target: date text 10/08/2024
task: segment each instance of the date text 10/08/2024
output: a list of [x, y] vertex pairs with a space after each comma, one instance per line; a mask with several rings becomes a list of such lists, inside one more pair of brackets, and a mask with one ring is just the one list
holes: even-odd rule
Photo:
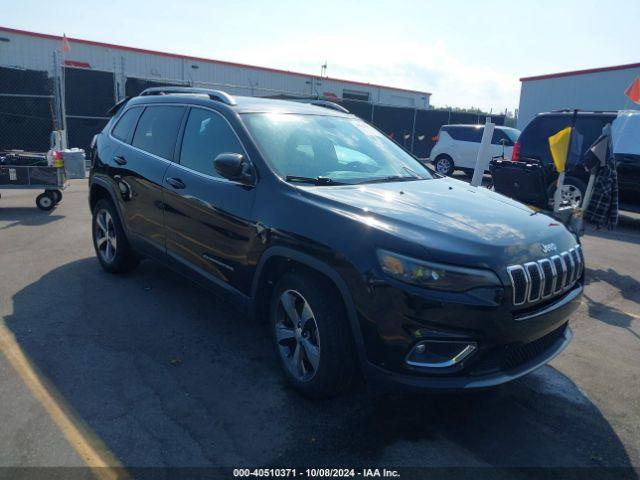
[[354, 469], [328, 468], [309, 468], [302, 470], [298, 470], [294, 468], [274, 468], [252, 469], [243, 468], [245, 469], [233, 469], [233, 477], [250, 477], [273, 478], [293, 478], [297, 477], [306, 478], [355, 478], [359, 477], [364, 478], [399, 478], [400, 475], [397, 470], [373, 468]]

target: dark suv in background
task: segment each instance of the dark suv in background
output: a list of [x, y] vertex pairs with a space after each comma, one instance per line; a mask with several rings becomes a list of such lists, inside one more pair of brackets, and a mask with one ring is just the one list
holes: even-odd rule
[[288, 381], [302, 393], [316, 398], [341, 392], [361, 372], [369, 381], [414, 389], [463, 389], [493, 386], [517, 378], [544, 364], [565, 348], [571, 337], [567, 317], [578, 307], [583, 287], [584, 258], [576, 237], [554, 220], [493, 192], [435, 174], [380, 132], [335, 104], [314, 105], [256, 98], [232, 97], [220, 91], [180, 88], [154, 88], [121, 104], [103, 131], [95, 137], [89, 201], [93, 216], [92, 235], [97, 256], [105, 271], [116, 273], [132, 270], [143, 256], [155, 259], [194, 280], [224, 289], [256, 318], [270, 321], [275, 347]]
[[[539, 162], [544, 166], [547, 180], [548, 198], [552, 199], [558, 174], [555, 169], [549, 146], [549, 137], [571, 125], [574, 110], [563, 110], [538, 114], [522, 131], [520, 136], [513, 149], [512, 161], [534, 161]], [[618, 112], [578, 111], [576, 119], [576, 130], [583, 135], [582, 155], [601, 134], [604, 126], [612, 123]], [[566, 172], [564, 197], [570, 199], [572, 203], [577, 205], [584, 196], [589, 175], [581, 165], [577, 168]], [[640, 180], [638, 176], [624, 167], [618, 170], [620, 190], [624, 193], [631, 189], [640, 189]]]

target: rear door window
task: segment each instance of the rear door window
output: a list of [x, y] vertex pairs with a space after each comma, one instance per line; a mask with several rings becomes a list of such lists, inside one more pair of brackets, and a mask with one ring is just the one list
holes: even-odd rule
[[135, 107], [126, 111], [118, 121], [112, 131], [112, 135], [117, 139], [126, 142], [129, 140], [132, 131], [135, 126], [137, 120], [140, 113], [142, 109], [139, 107]]
[[185, 109], [184, 107], [176, 106], [166, 106], [153, 106], [147, 107], [141, 116], [134, 134], [132, 145], [136, 147], [165, 159], [171, 160], [173, 156], [178, 132]]
[[519, 140], [521, 144], [521, 156], [530, 158], [537, 159], [544, 163], [548, 163], [552, 161], [548, 143], [548, 138], [569, 125], [571, 120], [570, 116], [564, 115], [548, 115], [534, 118], [530, 123], [523, 131]]
[[505, 141], [506, 146], [513, 144], [512, 143], [509, 137], [501, 130], [496, 128], [497, 129], [494, 129], [492, 138], [491, 143], [495, 145], [501, 145], [501, 141]]
[[449, 126], [446, 130], [449, 134], [454, 140], [462, 141], [473, 142], [479, 143], [481, 140], [483, 129], [482, 127], [468, 126]]
[[584, 153], [593, 142], [602, 134], [602, 130], [605, 125], [612, 122], [614, 118], [608, 117], [596, 117], [582, 118], [578, 117], [576, 124], [577, 130], [584, 136], [582, 148], [582, 153]]

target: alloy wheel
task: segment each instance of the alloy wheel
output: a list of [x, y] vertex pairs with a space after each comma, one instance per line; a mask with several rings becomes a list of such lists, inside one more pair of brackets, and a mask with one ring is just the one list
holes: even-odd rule
[[573, 185], [565, 184], [567, 185], [563, 185], [561, 192], [561, 200], [563, 204], [568, 204], [572, 207], [579, 207], [581, 203], [582, 199], [582, 193], [579, 188]]
[[102, 209], [97, 212], [95, 223], [96, 221], [95, 237], [97, 248], [99, 253], [105, 262], [110, 263], [114, 260], [117, 249], [117, 241], [115, 228], [112, 216], [107, 210]]
[[449, 171], [451, 167], [451, 161], [446, 158], [442, 158], [437, 161], [436, 166], [436, 170], [440, 173], [444, 175], [446, 175]]
[[275, 332], [278, 350], [283, 361], [289, 371], [298, 381], [310, 381], [317, 372], [320, 361], [320, 336], [314, 314], [305, 298], [298, 292], [294, 290], [286, 290], [281, 295], [278, 301], [275, 326]]

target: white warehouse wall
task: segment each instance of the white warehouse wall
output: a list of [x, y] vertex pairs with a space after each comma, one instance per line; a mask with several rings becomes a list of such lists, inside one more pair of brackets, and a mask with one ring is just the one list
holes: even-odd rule
[[[114, 72], [116, 80], [120, 85], [120, 98], [124, 95], [123, 85], [126, 77], [135, 77], [158, 81], [190, 82], [197, 86], [210, 86], [223, 89], [233, 94], [262, 96], [283, 94], [311, 95], [316, 93], [321, 95], [330, 94], [342, 99], [344, 89], [369, 93], [370, 102], [403, 107], [429, 108], [430, 93], [316, 76], [267, 68], [144, 50], [70, 38], [71, 51], [66, 54], [66, 60], [88, 64], [91, 69]], [[61, 37], [0, 27], [0, 66], [42, 70], [52, 73], [54, 66], [54, 54], [60, 55]]]
[[635, 78], [640, 76], [640, 63], [629, 68], [615, 67], [589, 73], [573, 73], [526, 78], [522, 80], [518, 121], [518, 128], [523, 129], [536, 114], [547, 111], [563, 109], [604, 110], [637, 109], [640, 107], [629, 100], [624, 93]]

